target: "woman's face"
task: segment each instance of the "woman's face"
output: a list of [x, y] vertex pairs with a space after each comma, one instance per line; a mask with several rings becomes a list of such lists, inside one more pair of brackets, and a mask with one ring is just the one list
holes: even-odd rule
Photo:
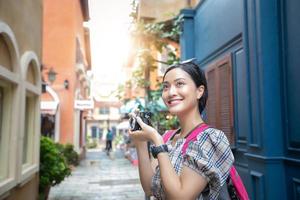
[[165, 76], [163, 83], [163, 88], [162, 97], [164, 102], [168, 108], [171, 114], [179, 115], [183, 113], [186, 113], [192, 110], [198, 111], [198, 99], [200, 99], [202, 95], [204, 90], [203, 85], [197, 88], [196, 85], [189, 74], [183, 70], [179, 68], [175, 68], [168, 72]]

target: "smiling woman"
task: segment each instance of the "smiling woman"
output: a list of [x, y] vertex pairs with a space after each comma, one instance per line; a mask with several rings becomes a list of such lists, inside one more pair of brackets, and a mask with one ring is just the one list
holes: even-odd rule
[[[149, 196], [154, 196], [160, 200], [170, 199], [174, 200], [179, 199], [208, 199], [212, 200], [221, 199], [229, 199], [226, 181], [234, 159], [230, 147], [228, 140], [222, 131], [206, 125], [202, 118], [202, 114], [204, 110], [208, 96], [207, 83], [204, 73], [195, 62], [190, 61], [188, 62], [182, 62], [169, 67], [163, 77], [163, 88], [162, 97], [170, 113], [178, 117], [180, 125], [180, 129], [167, 131], [163, 136], [154, 128], [146, 124], [138, 116], [133, 116], [139, 124], [142, 129], [136, 131], [130, 130], [129, 133], [137, 148], [139, 163], [139, 169], [141, 182], [145, 193]], [[148, 148], [146, 140], [152, 143], [150, 150], [153, 157], [148, 157]], [[166, 139], [167, 135], [171, 136]]]

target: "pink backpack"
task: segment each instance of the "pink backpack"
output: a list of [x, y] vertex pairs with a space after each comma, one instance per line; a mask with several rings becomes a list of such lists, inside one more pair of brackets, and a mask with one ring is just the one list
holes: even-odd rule
[[[229, 176], [227, 181], [228, 187], [229, 196], [233, 199], [242, 200], [249, 200], [248, 194], [243, 183], [243, 182], [240, 177], [234, 166], [233, 165], [230, 169]], [[182, 149], [182, 153], [185, 154], [188, 146], [191, 141], [195, 141], [198, 135], [199, 134], [206, 130], [206, 129], [210, 127], [206, 124], [202, 124], [195, 129], [188, 135]], [[177, 130], [171, 130], [167, 132], [163, 135], [163, 139], [165, 143], [173, 136], [176, 131]], [[229, 186], [228, 182], [229, 183], [232, 183], [233, 188]]]

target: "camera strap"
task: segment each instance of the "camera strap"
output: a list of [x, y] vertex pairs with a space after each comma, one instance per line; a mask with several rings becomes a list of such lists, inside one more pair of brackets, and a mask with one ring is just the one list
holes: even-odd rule
[[[190, 132], [185, 138], [186, 138], [186, 140], [182, 149], [182, 153], [185, 154], [187, 148], [190, 142], [195, 140], [197, 138], [198, 134], [202, 133], [204, 131], [210, 126], [204, 123], [201, 123], [198, 125], [192, 130]], [[173, 138], [180, 130], [181, 129], [176, 129], [178, 130], [170, 130], [168, 131], [163, 135], [163, 139], [164, 143], [165, 143]]]

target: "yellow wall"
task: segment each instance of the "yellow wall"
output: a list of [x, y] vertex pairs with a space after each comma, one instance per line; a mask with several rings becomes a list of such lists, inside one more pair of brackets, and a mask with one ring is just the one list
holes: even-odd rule
[[170, 19], [177, 15], [182, 8], [188, 7], [188, 4], [186, 0], [161, 0], [157, 1], [149, 0], [141, 0], [139, 6], [139, 17], [142, 18], [152, 18], [156, 20], [154, 21], [165, 21]]
[[[19, 55], [21, 57], [26, 51], [30, 51], [35, 53], [40, 61], [41, 60], [42, 48], [42, 23], [43, 1], [41, 0], [0, 0], [0, 21], [7, 25], [12, 31], [15, 37]], [[30, 178], [1, 195], [0, 199], [15, 200], [22, 200], [26, 199], [34, 200], [38, 198], [38, 173], [34, 173]], [[0, 54], [0, 60], [5, 62], [11, 59], [8, 54]], [[14, 59], [13, 62], [17, 62]]]
[[13, 32], [16, 38], [19, 49], [19, 55], [22, 55], [24, 52], [29, 50], [35, 52], [39, 58], [41, 58], [42, 36], [42, 0], [24, 0], [20, 1], [16, 0], [0, 0], [0, 20], [9, 25]]
[[148, 18], [153, 19], [158, 22], [168, 20], [179, 14], [180, 10], [184, 8], [193, 8], [198, 5], [198, 3], [203, 0], [150, 0], [140, 0], [138, 9], [139, 13], [139, 18]]
[[10, 189], [9, 195], [4, 199], [7, 200], [36, 200], [38, 197], [38, 174], [36, 174], [31, 180], [24, 185], [19, 187], [16, 187], [11, 190]]

